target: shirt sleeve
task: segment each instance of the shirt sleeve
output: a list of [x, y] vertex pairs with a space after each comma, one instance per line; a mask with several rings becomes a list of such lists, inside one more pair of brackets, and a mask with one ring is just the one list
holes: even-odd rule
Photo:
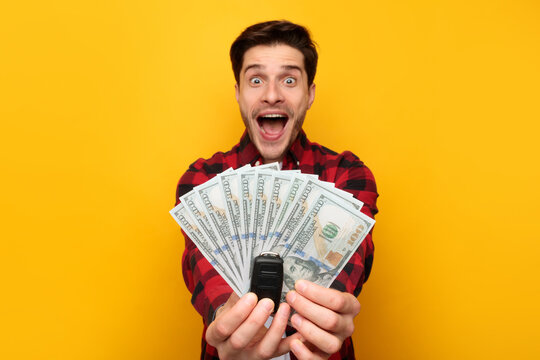
[[[182, 258], [182, 269], [184, 280], [188, 289], [192, 295], [191, 302], [198, 313], [202, 316], [205, 327], [207, 327], [214, 317], [215, 312], [219, 306], [226, 302], [232, 292], [231, 288], [202, 254], [186, 233], [182, 231], [185, 241], [185, 247]], [[178, 184], [176, 194], [176, 205], [180, 202], [179, 198], [191, 190], [196, 186], [205, 182], [216, 174], [209, 175], [204, 166], [202, 161], [197, 161], [191, 165], [187, 172], [182, 176]]]
[[[378, 196], [375, 180], [371, 171], [355, 155], [350, 152], [345, 152], [339, 162], [335, 181], [336, 187], [340, 188], [353, 194], [353, 196], [364, 203], [361, 211], [366, 215], [373, 218], [378, 211], [376, 204], [376, 200]], [[334, 282], [331, 287], [342, 291], [346, 291], [357, 296], [360, 294], [363, 284], [368, 278], [372, 267], [374, 252], [374, 245], [372, 239], [373, 227], [369, 233], [340, 273]]]

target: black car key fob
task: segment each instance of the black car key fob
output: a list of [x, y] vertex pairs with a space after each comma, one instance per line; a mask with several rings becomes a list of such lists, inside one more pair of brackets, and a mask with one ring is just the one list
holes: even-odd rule
[[271, 252], [263, 252], [254, 259], [250, 291], [255, 293], [258, 297], [259, 300], [263, 298], [270, 298], [274, 303], [274, 313], [278, 308], [280, 303], [283, 280], [283, 261], [277, 253]]

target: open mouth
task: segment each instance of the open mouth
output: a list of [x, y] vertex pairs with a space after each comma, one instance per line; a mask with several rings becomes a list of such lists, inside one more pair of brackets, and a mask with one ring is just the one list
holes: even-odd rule
[[267, 113], [257, 117], [257, 121], [260, 129], [263, 136], [269, 139], [274, 139], [280, 136], [284, 129], [289, 118], [285, 113]]

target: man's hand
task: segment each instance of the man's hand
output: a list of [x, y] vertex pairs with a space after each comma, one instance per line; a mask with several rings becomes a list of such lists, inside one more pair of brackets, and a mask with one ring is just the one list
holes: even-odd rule
[[351, 336], [354, 330], [354, 317], [360, 312], [360, 304], [354, 295], [323, 287], [305, 280], [298, 280], [295, 285], [296, 291], [290, 291], [286, 298], [288, 304], [298, 312], [291, 317], [292, 324], [305, 340], [304, 343], [297, 339], [291, 341], [290, 346], [292, 351], [298, 359], [326, 359], [332, 354], [340, 350], [343, 342], [347, 337]]
[[300, 337], [300, 335], [292, 336], [282, 340], [282, 336], [286, 327], [290, 309], [288, 304], [282, 303], [275, 315], [270, 328], [266, 329], [264, 325], [274, 307], [273, 301], [266, 298], [257, 302], [257, 296], [253, 293], [249, 293], [239, 298], [234, 292], [223, 307], [219, 309], [216, 318], [207, 329], [206, 336], [207, 342], [218, 350], [220, 359], [269, 359], [290, 351], [290, 342]]

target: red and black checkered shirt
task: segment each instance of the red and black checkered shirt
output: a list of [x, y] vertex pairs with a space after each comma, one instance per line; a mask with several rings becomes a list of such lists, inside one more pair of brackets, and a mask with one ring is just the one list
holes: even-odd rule
[[[283, 160], [282, 170], [300, 169], [302, 173], [317, 174], [321, 180], [335, 183], [336, 187], [348, 191], [365, 204], [360, 211], [372, 218], [377, 213], [376, 200], [378, 196], [374, 178], [370, 170], [352, 153], [348, 151], [338, 154], [316, 143], [310, 142], [302, 130], [298, 137], [287, 152]], [[184, 281], [192, 295], [192, 304], [202, 317], [204, 325], [201, 359], [219, 359], [217, 350], [205, 342], [205, 333], [208, 325], [213, 318], [215, 310], [228, 299], [232, 290], [205, 258], [184, 232], [185, 248], [182, 261]], [[193, 163], [179, 181], [176, 193], [176, 203], [179, 204], [179, 197], [230, 167], [236, 169], [247, 164], [261, 164], [263, 159], [245, 131], [240, 142], [227, 152], [218, 152], [209, 159], [199, 159]], [[365, 239], [330, 287], [358, 296], [371, 271], [374, 248], [371, 232]], [[355, 359], [351, 337], [348, 337], [339, 352], [332, 355], [329, 359]], [[288, 328], [287, 334], [293, 333], [294, 329]], [[292, 353], [290, 358], [295, 359]]]

